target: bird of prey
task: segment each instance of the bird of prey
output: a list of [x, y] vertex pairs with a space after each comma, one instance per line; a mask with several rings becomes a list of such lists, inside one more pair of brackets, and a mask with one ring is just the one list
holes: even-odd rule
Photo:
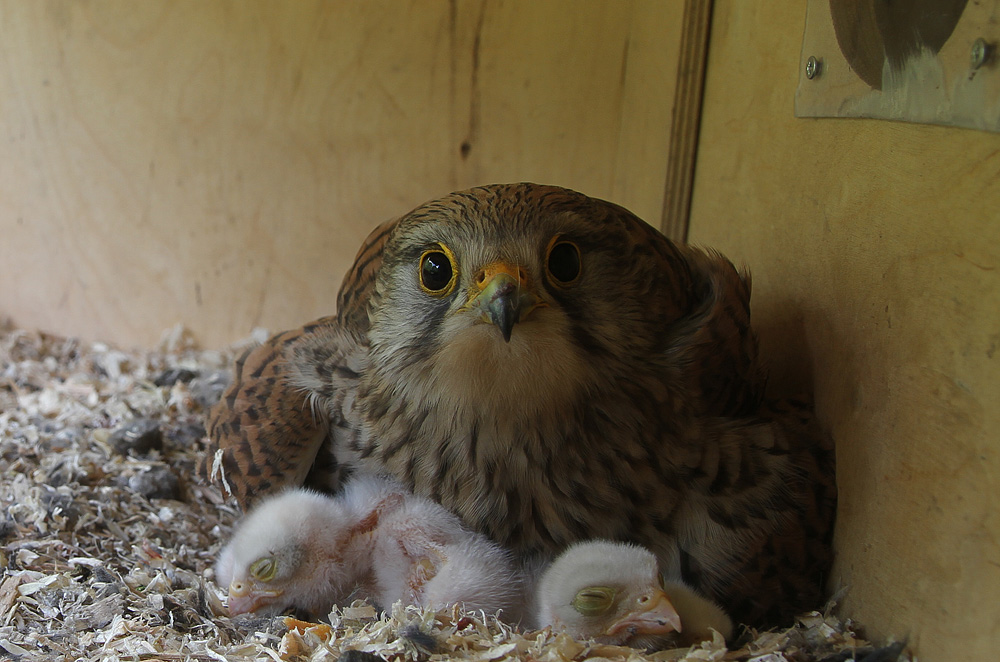
[[204, 467], [245, 506], [282, 487], [302, 484], [334, 493], [349, 472], [385, 474], [458, 514], [466, 524], [525, 559], [550, 560], [576, 540], [601, 539], [635, 542], [655, 552], [662, 569], [723, 606], [736, 620], [756, 626], [781, 624], [801, 610], [820, 607], [828, 567], [836, 497], [832, 445], [818, 428], [806, 401], [769, 401], [750, 318], [750, 278], [719, 253], [672, 242], [623, 207], [562, 188], [524, 183], [473, 188], [437, 199], [376, 228], [364, 244], [338, 292], [336, 314], [275, 336], [237, 361], [232, 382], [209, 416], [207, 430], [215, 447]]
[[263, 500], [243, 519], [215, 565], [217, 582], [228, 587], [230, 615], [252, 612], [271, 614], [295, 608], [321, 618], [336, 604], [345, 604], [355, 597], [365, 597], [386, 610], [398, 601], [437, 609], [456, 604], [519, 620], [523, 605], [525, 579], [510, 554], [481, 535], [464, 528], [458, 517], [428, 499], [411, 495], [393, 482], [361, 475], [348, 481], [343, 490], [333, 497], [297, 487]]
[[713, 638], [713, 628], [726, 638], [732, 635], [732, 621], [718, 606], [699, 595], [680, 581], [667, 581], [659, 572], [656, 558], [651, 552], [635, 545], [605, 541], [588, 541], [574, 544], [557, 558], [541, 577], [535, 590], [534, 616], [539, 627], [549, 625], [578, 639], [594, 639], [601, 643], [627, 645], [654, 650], [672, 646], [687, 646]]

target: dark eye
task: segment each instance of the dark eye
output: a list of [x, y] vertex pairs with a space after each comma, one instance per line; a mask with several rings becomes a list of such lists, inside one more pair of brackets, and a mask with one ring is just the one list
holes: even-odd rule
[[420, 265], [420, 279], [422, 288], [427, 292], [433, 295], [444, 295], [450, 292], [454, 284], [455, 278], [451, 258], [445, 251], [435, 249], [427, 251], [421, 256]]
[[549, 273], [556, 281], [562, 284], [567, 284], [573, 281], [579, 276], [581, 269], [580, 253], [576, 244], [566, 241], [555, 242], [549, 250], [547, 265]]

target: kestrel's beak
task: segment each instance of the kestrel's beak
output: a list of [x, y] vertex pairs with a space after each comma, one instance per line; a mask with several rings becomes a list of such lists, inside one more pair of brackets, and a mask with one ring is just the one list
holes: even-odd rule
[[530, 286], [524, 269], [504, 261], [497, 261], [486, 266], [477, 275], [471, 290], [467, 307], [480, 312], [481, 321], [494, 324], [501, 332], [505, 341], [509, 342], [514, 324], [527, 316], [533, 309], [542, 305]]
[[680, 617], [666, 594], [661, 589], [656, 589], [638, 598], [637, 608], [615, 623], [606, 631], [606, 635], [611, 636], [626, 632], [631, 636], [638, 635], [662, 635], [674, 632], [681, 632], [682, 628]]
[[252, 587], [249, 583], [238, 580], [234, 580], [229, 586], [228, 608], [231, 616], [236, 616], [240, 614], [253, 612], [260, 608], [269, 604], [282, 594], [282, 590], [263, 590]]

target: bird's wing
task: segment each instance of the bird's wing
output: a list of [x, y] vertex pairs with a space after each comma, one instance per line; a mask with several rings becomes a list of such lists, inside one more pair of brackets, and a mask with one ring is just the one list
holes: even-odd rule
[[831, 545], [836, 504], [835, 461], [832, 440], [819, 426], [807, 401], [791, 399], [765, 402], [754, 420], [721, 422], [716, 432], [720, 441], [720, 453], [712, 474], [690, 478], [690, 503], [698, 503], [678, 526], [679, 531], [701, 531], [696, 538], [682, 538], [680, 571], [684, 581], [720, 604], [735, 620], [755, 626], [788, 622], [798, 613], [822, 604], [832, 551]]
[[440, 608], [459, 603], [463, 604], [467, 610], [482, 610], [492, 614], [502, 609], [504, 620], [517, 623], [523, 617], [524, 604], [527, 598], [524, 573], [519, 571], [510, 553], [485, 538], [470, 532], [466, 540], [447, 545], [443, 551], [446, 560], [424, 586], [422, 604], [431, 608]]
[[669, 350], [684, 376], [686, 390], [698, 404], [701, 415], [736, 417], [753, 413], [761, 406], [767, 376], [758, 359], [758, 342], [750, 322], [751, 279], [749, 273], [738, 271], [727, 258], [714, 251], [705, 251], [688, 246], [679, 246], [692, 275], [698, 295], [693, 311], [679, 323]]
[[323, 317], [300, 328], [279, 333], [243, 355], [235, 364], [233, 378], [221, 400], [210, 410], [206, 426], [212, 447], [200, 465], [200, 474], [234, 496], [245, 510], [258, 497], [289, 486], [307, 484], [329, 491], [337, 486], [340, 468], [331, 451], [320, 452], [329, 439], [332, 426], [350, 426], [353, 389], [366, 352], [363, 338], [368, 327], [367, 306], [381, 262], [381, 250], [396, 220], [379, 225], [364, 242], [338, 293], [338, 316]]
[[327, 422], [311, 410], [308, 395], [289, 384], [290, 368], [285, 358], [285, 348], [318, 330], [337, 324], [335, 318], [327, 317], [300, 328], [275, 335], [260, 345], [249, 350], [235, 362], [232, 380], [221, 399], [209, 412], [206, 426], [211, 446], [201, 465], [200, 473], [237, 499], [242, 508], [247, 509], [256, 498], [284, 487], [303, 484], [327, 434]]

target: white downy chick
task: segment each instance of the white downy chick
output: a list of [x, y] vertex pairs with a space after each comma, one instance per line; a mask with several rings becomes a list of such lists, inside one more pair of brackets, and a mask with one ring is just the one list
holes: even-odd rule
[[386, 610], [396, 601], [436, 608], [462, 602], [468, 608], [518, 615], [524, 594], [522, 580], [508, 552], [465, 528], [457, 517], [436, 503], [409, 493], [393, 481], [361, 475], [349, 481], [339, 495], [332, 497], [296, 489], [266, 500], [246, 516], [220, 557], [216, 572], [220, 584], [229, 584], [229, 607], [232, 615], [248, 612], [279, 613], [292, 606], [325, 616], [333, 605], [354, 597], [367, 597]]
[[229, 609], [232, 616], [244, 613], [278, 614], [293, 606], [316, 615], [328, 613], [331, 605], [346, 599], [371, 567], [372, 532], [380, 511], [405, 497], [388, 483], [365, 482], [356, 484], [350, 499], [346, 493], [336, 498], [302, 489], [290, 490], [264, 500], [243, 518], [230, 541], [222, 551], [216, 565], [216, 578], [219, 584], [229, 588]]
[[483, 610], [488, 613], [502, 612], [503, 619], [516, 624], [520, 620], [526, 596], [524, 575], [519, 570], [509, 552], [485, 537], [466, 528], [458, 517], [440, 505], [426, 498], [408, 495], [403, 504], [383, 517], [377, 530], [373, 556], [375, 587], [373, 598], [382, 608], [387, 608], [397, 601], [437, 609], [460, 603], [468, 610]]
[[644, 548], [629, 544], [601, 541], [588, 541], [573, 545], [556, 558], [543, 573], [537, 584], [534, 609], [537, 627], [549, 625], [579, 639], [593, 639], [599, 642], [651, 649], [690, 644], [712, 638], [711, 628], [728, 638], [732, 633], [732, 622], [720, 608], [679, 581], [662, 581], [655, 555]]

